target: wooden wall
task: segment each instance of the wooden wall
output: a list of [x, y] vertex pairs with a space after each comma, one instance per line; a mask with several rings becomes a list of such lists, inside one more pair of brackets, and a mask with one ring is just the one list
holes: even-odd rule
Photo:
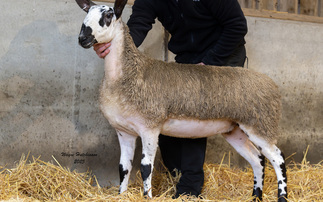
[[268, 10], [284, 12], [291, 13], [306, 15], [323, 17], [323, 7], [322, 0], [238, 0], [242, 8], [249, 8], [261, 10]]
[[[252, 9], [262, 11], [272, 11], [286, 13], [290, 13], [311, 16], [323, 17], [323, 0], [238, 0], [242, 8]], [[113, 3], [115, 1], [113, 0], [102, 0], [100, 1]], [[128, 0], [128, 4], [133, 4], [135, 0]]]

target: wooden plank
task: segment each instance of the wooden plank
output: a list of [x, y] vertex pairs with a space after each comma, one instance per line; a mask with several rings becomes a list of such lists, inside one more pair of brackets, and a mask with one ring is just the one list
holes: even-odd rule
[[[116, 1], [114, 0], [101, 0], [96, 2], [104, 2], [113, 3]], [[127, 4], [133, 5], [133, 4], [135, 0], [128, 0]]]
[[319, 16], [319, 0], [315, 0], [314, 5], [314, 16]]
[[258, 4], [259, 4], [258, 9], [261, 10], [263, 9], [263, 0], [257, 0], [259, 1]]
[[323, 17], [311, 16], [295, 14], [284, 12], [277, 12], [265, 10], [259, 11], [259, 10], [244, 8], [242, 10], [246, 16], [257, 17], [268, 18], [275, 19], [288, 20], [304, 22], [321, 23], [323, 24]]
[[295, 0], [295, 5], [294, 3], [295, 10], [295, 14], [298, 14], [299, 10], [299, 5], [298, 1], [300, 0]]
[[[323, 24], [323, 17], [311, 16], [295, 14], [282, 12], [263, 10], [257, 10], [256, 7], [256, 1], [258, 0], [253, 0], [252, 3], [252, 7], [255, 9], [246, 8], [242, 8], [243, 11], [246, 16], [259, 17], [275, 19], [289, 20], [296, 21], [306, 22], [321, 23]], [[295, 0], [295, 13], [298, 13], [298, 0]], [[100, 2], [106, 2], [113, 3], [116, 1], [114, 0], [100, 0]], [[133, 4], [135, 0], [128, 0], [128, 4], [133, 5]]]
[[277, 10], [278, 6], [278, 0], [273, 0], [273, 7], [274, 11], [277, 11], [278, 9]]
[[252, 0], [252, 9], [256, 9], [256, 1], [258, 0]]

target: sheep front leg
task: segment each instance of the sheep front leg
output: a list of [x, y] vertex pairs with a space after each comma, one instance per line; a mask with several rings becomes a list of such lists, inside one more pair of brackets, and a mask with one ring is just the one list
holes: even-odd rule
[[158, 141], [159, 131], [156, 132], [148, 131], [141, 135], [142, 141], [142, 154], [141, 167], [140, 169], [143, 181], [144, 187], [144, 195], [148, 195], [148, 197], [152, 198], [151, 182], [152, 178], [152, 174], [154, 166], [154, 161], [158, 145]]
[[132, 164], [134, 156], [136, 137], [123, 132], [117, 131], [121, 152], [119, 168], [120, 182], [119, 194], [127, 190], [127, 188], [129, 180], [130, 173], [132, 169]]

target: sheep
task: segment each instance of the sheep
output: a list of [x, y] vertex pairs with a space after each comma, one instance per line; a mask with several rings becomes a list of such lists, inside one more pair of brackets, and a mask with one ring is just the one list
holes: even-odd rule
[[87, 14], [83, 22], [79, 37], [79, 44], [84, 48], [89, 48], [96, 43], [112, 42], [110, 47], [111, 51], [105, 58], [105, 74], [100, 90], [100, 108], [106, 118], [117, 133], [121, 149], [119, 169], [120, 177], [120, 184], [119, 193], [126, 191], [133, 160], [136, 137], [141, 137], [143, 147], [140, 171], [142, 175], [144, 187], [144, 194], [152, 198], [151, 182], [154, 158], [158, 145], [158, 135], [162, 134], [176, 137], [191, 138], [208, 137], [219, 133], [251, 164], [254, 174], [253, 196], [261, 201], [262, 195], [265, 157], [269, 159], [276, 172], [278, 184], [278, 201], [286, 201], [287, 195], [287, 180], [284, 155], [276, 145], [279, 132], [279, 122], [281, 114], [281, 97], [277, 86], [268, 76], [248, 69], [240, 68], [209, 66], [203, 66], [191, 64], [180, 64], [173, 62], [168, 63], [150, 58], [142, 53], [135, 47], [126, 24], [119, 18], [128, 0], [116, 0], [114, 7], [103, 5], [97, 5], [89, 0], [75, 0], [78, 4]]

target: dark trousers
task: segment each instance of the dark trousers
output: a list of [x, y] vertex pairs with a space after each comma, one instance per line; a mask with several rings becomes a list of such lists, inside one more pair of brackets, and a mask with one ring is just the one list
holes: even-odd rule
[[[164, 164], [171, 173], [175, 168], [182, 173], [180, 180], [176, 187], [177, 191], [176, 196], [178, 197], [179, 194], [188, 194], [198, 196], [201, 192], [204, 181], [204, 175], [203, 166], [205, 158], [206, 147], [207, 143], [207, 138], [198, 138], [196, 139], [178, 138], [161, 135], [159, 137], [159, 145], [161, 152], [162, 157]], [[237, 66], [243, 67], [246, 57], [246, 51], [244, 45], [240, 45], [234, 52], [227, 60], [226, 66], [238, 67]]]
[[207, 142], [207, 138], [190, 139], [186, 138], [178, 138], [161, 135], [159, 137], [159, 145], [161, 152], [164, 164], [173, 175], [174, 168], [181, 172], [182, 175], [179, 182], [176, 187], [177, 189], [177, 193], [181, 194], [185, 193], [197, 196], [200, 194], [204, 181], [204, 174], [203, 167], [205, 156], [206, 146]]

